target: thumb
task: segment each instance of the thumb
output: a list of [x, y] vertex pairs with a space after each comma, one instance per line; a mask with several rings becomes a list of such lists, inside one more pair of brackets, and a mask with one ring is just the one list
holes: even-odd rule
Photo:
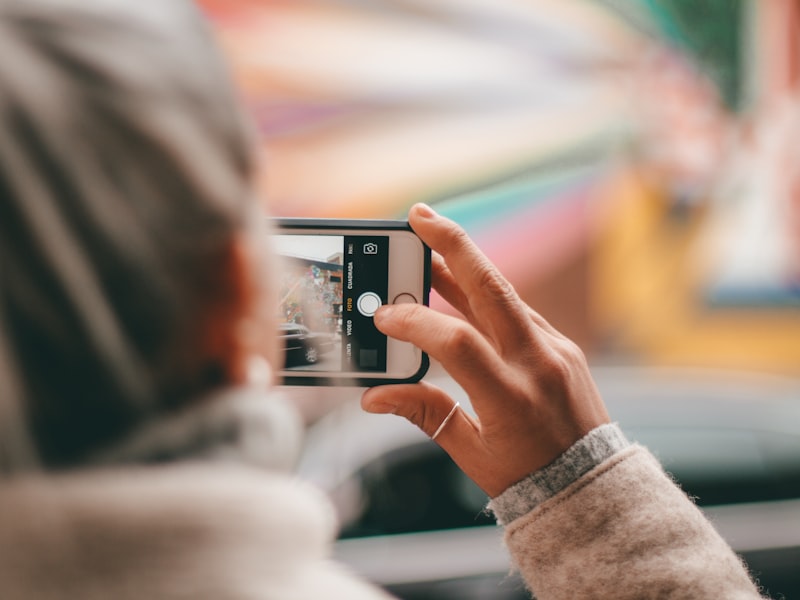
[[454, 410], [455, 402], [448, 394], [439, 388], [426, 382], [414, 384], [379, 386], [369, 390], [362, 396], [361, 405], [364, 410], [371, 413], [391, 413], [405, 418], [418, 427], [429, 436], [433, 436], [449, 415], [449, 420], [436, 437], [436, 441], [441, 443], [451, 436], [448, 430], [456, 419], [466, 415], [459, 409]]
[[470, 478], [489, 495], [493, 497], [506, 488], [495, 481], [496, 476], [492, 461], [488, 461], [481, 440], [479, 421], [459, 406], [445, 391], [424, 381], [416, 384], [382, 386], [369, 389], [362, 397], [361, 405], [365, 411], [373, 413], [391, 413], [404, 417], [419, 428], [429, 436], [436, 434], [435, 442], [441, 446]]

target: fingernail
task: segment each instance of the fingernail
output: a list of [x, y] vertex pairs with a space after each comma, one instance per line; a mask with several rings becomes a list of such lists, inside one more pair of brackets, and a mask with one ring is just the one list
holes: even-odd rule
[[370, 413], [385, 414], [394, 414], [397, 409], [397, 405], [392, 403], [386, 402], [377, 401], [375, 402], [369, 403], [364, 406], [364, 410]]
[[362, 407], [366, 412], [383, 414], [394, 413], [397, 409], [397, 405], [394, 403], [385, 399], [370, 400], [370, 392], [369, 391], [362, 397]]
[[435, 211], [428, 205], [424, 203], [418, 203], [416, 206], [416, 211], [419, 216], [425, 218], [432, 218], [437, 216]]

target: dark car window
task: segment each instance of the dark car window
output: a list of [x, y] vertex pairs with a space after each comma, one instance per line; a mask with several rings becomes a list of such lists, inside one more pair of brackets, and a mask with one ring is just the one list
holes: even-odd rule
[[358, 477], [362, 484], [363, 509], [359, 518], [344, 528], [341, 538], [375, 535], [405, 533], [493, 524], [495, 520], [483, 512], [488, 497], [458, 469], [446, 453], [434, 444], [424, 443], [407, 447], [388, 453], [361, 470]]
[[652, 449], [666, 469], [701, 506], [786, 499], [800, 497], [800, 436], [783, 432], [734, 429], [678, 428], [628, 430], [629, 436]]
[[[686, 492], [702, 506], [794, 498], [800, 497], [800, 437], [795, 435], [737, 430], [677, 429], [675, 428], [628, 430], [629, 437], [649, 447]], [[357, 519], [343, 528], [342, 537], [407, 533], [494, 524], [494, 520], [483, 511], [488, 497], [458, 469], [444, 451], [434, 444], [423, 443], [393, 451], [372, 462], [360, 471], [357, 478], [361, 482], [362, 510]]]

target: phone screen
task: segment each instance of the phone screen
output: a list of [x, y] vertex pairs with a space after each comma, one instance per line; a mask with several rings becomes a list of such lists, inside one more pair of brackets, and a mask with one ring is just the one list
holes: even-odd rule
[[372, 318], [376, 310], [388, 301], [389, 237], [380, 235], [280, 234], [275, 236], [275, 246], [283, 261], [282, 277], [279, 292], [279, 335], [282, 339], [285, 356], [285, 369], [290, 371], [382, 373], [387, 371], [387, 338], [376, 329]]

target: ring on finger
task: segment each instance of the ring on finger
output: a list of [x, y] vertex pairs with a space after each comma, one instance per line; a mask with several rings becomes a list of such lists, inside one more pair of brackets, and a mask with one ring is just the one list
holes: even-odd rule
[[440, 434], [447, 424], [451, 419], [459, 407], [461, 402], [456, 402], [453, 406], [450, 411], [436, 430], [431, 437], [432, 440], [435, 440], [438, 435]]

